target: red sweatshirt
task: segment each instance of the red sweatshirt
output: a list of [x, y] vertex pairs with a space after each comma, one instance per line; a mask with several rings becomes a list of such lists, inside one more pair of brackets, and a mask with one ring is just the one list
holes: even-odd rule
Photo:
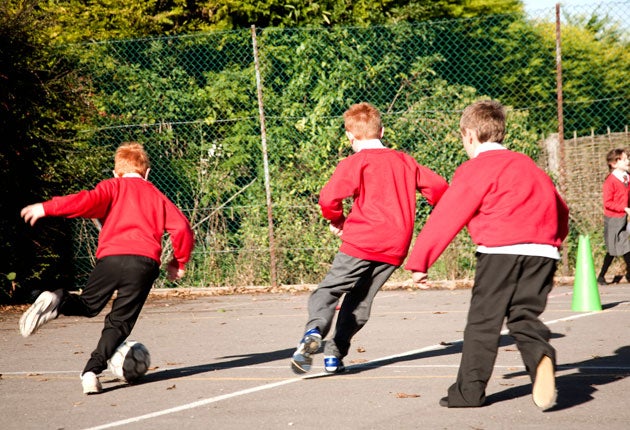
[[165, 231], [169, 233], [174, 251], [174, 257], [178, 260], [180, 269], [184, 269], [185, 263], [189, 260], [194, 244], [193, 236], [188, 220], [172, 202], [150, 182], [138, 177], [122, 177], [102, 181], [92, 190], [85, 190], [78, 193], [54, 198], [43, 203], [45, 214], [50, 216], [98, 218], [102, 224], [96, 255], [97, 258], [114, 255], [139, 255], [149, 257], [160, 263], [162, 236]]
[[467, 225], [469, 233], [476, 244], [493, 247], [521, 244], [546, 244], [559, 247], [568, 233], [568, 209], [548, 175], [542, 170], [526, 155], [507, 150], [493, 150], [484, 152], [462, 164], [455, 172], [449, 188], [434, 210], [417, 238], [405, 267], [409, 271], [426, 272], [462, 228]]
[[628, 207], [628, 198], [629, 188], [613, 174], [609, 174], [605, 180], [603, 186], [603, 197], [604, 215], [608, 217], [619, 218], [626, 216], [625, 208]]
[[[449, 185], [443, 178], [427, 168], [418, 164], [412, 157], [404, 153], [387, 148], [364, 149], [342, 160], [328, 182], [321, 191], [319, 201], [323, 216], [336, 226], [343, 227], [342, 244], [339, 251], [356, 258], [400, 266], [406, 257], [413, 233], [416, 210], [416, 191], [420, 191], [430, 204], [435, 205]], [[346, 218], [343, 211], [343, 199], [353, 197], [352, 207]]]

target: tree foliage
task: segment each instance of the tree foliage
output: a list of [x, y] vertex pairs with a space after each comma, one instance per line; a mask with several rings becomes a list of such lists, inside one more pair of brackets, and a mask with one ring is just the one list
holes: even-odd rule
[[226, 30], [248, 28], [253, 25], [260, 28], [279, 27], [374, 25], [476, 16], [483, 14], [513, 13], [523, 11], [520, 0], [441, 0], [435, 1], [383, 0], [376, 3], [368, 0], [351, 1], [325, 0], [316, 2], [300, 0], [104, 0], [87, 2], [80, 0], [45, 0], [38, 2], [39, 9], [55, 23], [48, 30], [47, 34], [59, 43], [133, 38], [156, 35], [189, 33], [195, 31]]
[[[320, 234], [326, 229], [316, 205], [317, 194], [339, 159], [351, 153], [343, 132], [341, 114], [351, 103], [369, 100], [383, 112], [388, 145], [408, 152], [447, 178], [464, 159], [456, 127], [460, 110], [475, 99], [494, 96], [510, 107], [508, 145], [536, 157], [538, 133], [555, 131], [555, 45], [552, 25], [527, 21], [519, 1], [472, 0], [352, 2], [160, 0], [103, 0], [96, 2], [73, 0], [11, 0], [2, 7], [0, 34], [0, 111], [7, 144], [0, 155], [3, 177], [1, 236], [6, 254], [0, 274], [4, 291], [22, 283], [30, 289], [70, 281], [70, 227], [80, 254], [88, 255], [95, 244], [89, 226], [44, 219], [34, 231], [19, 223], [19, 208], [34, 201], [88, 187], [110, 174], [113, 149], [124, 140], [143, 141], [153, 161], [151, 180], [184, 209], [195, 229], [197, 244], [188, 282], [201, 285], [260, 284], [270, 280], [266, 253], [269, 243], [264, 181], [270, 172], [281, 283], [314, 282], [322, 276], [336, 246], [335, 237]], [[627, 83], [628, 57], [627, 40], [607, 17], [574, 17], [564, 28], [566, 130], [625, 126], [628, 110]], [[261, 163], [261, 137], [251, 33], [249, 25], [256, 24], [265, 107], [269, 173]], [[423, 203], [417, 212], [420, 225], [431, 209]]]
[[[67, 157], [86, 144], [75, 136], [78, 130], [85, 126], [88, 115], [83, 110], [85, 100], [81, 82], [72, 59], [44, 41], [50, 23], [36, 12], [36, 1], [7, 1], [0, 6], [0, 117], [4, 145], [0, 154], [1, 184], [0, 236], [3, 240], [0, 258], [0, 278], [4, 295], [0, 300], [20, 297], [19, 285], [30, 284], [36, 288], [50, 287], [72, 277], [70, 253], [65, 253], [66, 258], [60, 257], [61, 250], [70, 248], [70, 236], [67, 224], [53, 220], [42, 221], [34, 230], [20, 221], [20, 210], [23, 206], [48, 198], [63, 189], [72, 188], [72, 180], [78, 176], [88, 176], [100, 163], [94, 150], [79, 158]], [[5, 284], [7, 273], [17, 273], [10, 285]]]

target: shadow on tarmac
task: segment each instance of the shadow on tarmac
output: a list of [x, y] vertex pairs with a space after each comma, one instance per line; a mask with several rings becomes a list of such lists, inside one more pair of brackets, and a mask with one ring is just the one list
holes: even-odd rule
[[[607, 384], [630, 376], [630, 371], [614, 368], [620, 364], [630, 362], [630, 346], [625, 346], [616, 350], [614, 355], [606, 357], [598, 357], [575, 363], [558, 365], [558, 371], [575, 369], [579, 372], [557, 377], [558, 400], [556, 406], [546, 412], [562, 410], [585, 403], [593, 399], [592, 394], [597, 389], [592, 386]], [[134, 384], [138, 385], [174, 379], [220, 370], [256, 365], [281, 360], [289, 360], [295, 348], [289, 348], [280, 350], [242, 355], [219, 357], [223, 359], [233, 359], [222, 362], [162, 370], [149, 373]], [[434, 349], [385, 358], [347, 366], [344, 374], [353, 374], [397, 363], [455, 354], [461, 354], [463, 341], [443, 342]], [[530, 383], [524, 385], [510, 388], [501, 392], [488, 395], [484, 406], [532, 394]], [[499, 348], [514, 345], [514, 339], [508, 335], [501, 335]], [[627, 301], [602, 304], [602, 310], [613, 308]], [[115, 386], [104, 387], [103, 392], [110, 391], [125, 387], [126, 382]], [[527, 375], [525, 371], [504, 375], [506, 379]], [[306, 377], [310, 379], [332, 376], [336, 374], [321, 373]], [[552, 333], [551, 338], [565, 337], [564, 335]], [[108, 382], [122, 382], [115, 379]]]
[[[558, 371], [574, 370], [578, 372], [556, 377], [556, 385], [558, 392], [557, 405], [545, 412], [560, 411], [586, 403], [594, 399], [592, 395], [598, 389], [594, 387], [618, 381], [630, 376], [626, 363], [630, 363], [630, 346], [624, 346], [617, 349], [614, 355], [602, 357], [595, 357], [591, 359], [573, 363], [558, 365]], [[485, 405], [531, 395], [531, 384], [526, 384], [487, 396]], [[509, 374], [505, 377], [514, 377], [527, 374], [524, 372]]]
[[[558, 397], [556, 405], [544, 412], [550, 412], [563, 410], [586, 403], [594, 399], [592, 395], [597, 390], [595, 386], [602, 385], [621, 380], [630, 375], [627, 365], [630, 361], [630, 346], [624, 346], [617, 349], [613, 355], [603, 357], [599, 356], [579, 362], [557, 365], [557, 371], [572, 370], [577, 370], [577, 373], [556, 376], [556, 386], [558, 393]], [[531, 384], [528, 384], [508, 389], [504, 391], [487, 396], [485, 406], [498, 402], [531, 395]], [[606, 304], [602, 304], [602, 310], [607, 310], [628, 302], [629, 301], [620, 301]], [[526, 376], [527, 372], [523, 371], [505, 375], [506, 379], [521, 376]]]
[[[171, 369], [160, 370], [146, 374], [143, 378], [136, 383], [136, 385], [144, 384], [185, 377], [198, 374], [234, 368], [251, 366], [284, 359], [289, 360], [295, 348], [279, 350], [269, 352], [255, 353], [243, 355], [219, 357], [222, 359], [234, 359], [222, 362], [197, 365]], [[289, 367], [287, 360], [287, 370]]]

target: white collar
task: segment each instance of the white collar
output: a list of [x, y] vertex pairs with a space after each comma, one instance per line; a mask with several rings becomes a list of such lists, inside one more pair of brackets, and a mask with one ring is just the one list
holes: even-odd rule
[[364, 149], [378, 149], [385, 148], [380, 139], [376, 139], [358, 140], [355, 139], [353, 143], [353, 147], [356, 153]]
[[622, 170], [615, 169], [612, 171], [612, 175], [613, 175], [622, 182], [625, 183], [627, 178], [629, 178], [630, 175], [626, 172]]
[[473, 157], [473, 158], [477, 157], [480, 153], [489, 151], [494, 150], [503, 150], [507, 149], [502, 144], [495, 142], [485, 142], [481, 144], [475, 149], [475, 151]]
[[127, 173], [123, 174], [122, 178], [133, 177], [144, 179], [145, 178], [141, 175], [137, 173], [133, 172], [129, 173]]

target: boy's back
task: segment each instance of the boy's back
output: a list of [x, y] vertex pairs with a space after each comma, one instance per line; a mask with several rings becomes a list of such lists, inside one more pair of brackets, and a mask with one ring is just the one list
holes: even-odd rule
[[451, 185], [433, 212], [425, 227], [418, 236], [417, 243], [433, 243], [432, 247], [421, 252], [419, 247], [412, 250], [407, 267], [411, 270], [425, 271], [438, 257], [458, 232], [466, 225], [474, 244], [490, 247], [498, 247], [532, 243], [559, 246], [567, 233], [567, 209], [549, 176], [543, 171], [527, 155], [504, 149], [483, 152], [462, 164], [455, 172]]
[[465, 190], [460, 188], [459, 203], [461, 211], [472, 210], [475, 204], [479, 204], [478, 215], [468, 212], [472, 217], [468, 225], [469, 232], [475, 243], [486, 246], [503, 246], [522, 243], [539, 243], [559, 246], [566, 233], [558, 229], [558, 215], [559, 196], [549, 176], [536, 165], [531, 158], [523, 154], [508, 150], [487, 151], [464, 163], [456, 172], [457, 178], [474, 178], [474, 183], [463, 180], [459, 183], [470, 183], [470, 188]]
[[[342, 244], [340, 251], [358, 258], [400, 265], [405, 257], [412, 237], [416, 211], [416, 192], [420, 191], [431, 205], [435, 204], [447, 187], [445, 180], [426, 167], [420, 165], [410, 156], [402, 152], [386, 148], [364, 149], [348, 157], [340, 162], [330, 180], [321, 191], [319, 201], [323, 216], [334, 224], [343, 222]], [[344, 221], [342, 201], [348, 197], [353, 197], [354, 201], [351, 210]]]
[[189, 254], [192, 247], [192, 236], [188, 221], [168, 198], [151, 183], [138, 175], [135, 177], [119, 177], [101, 181], [94, 189], [82, 191], [78, 193], [54, 198], [44, 204], [46, 214], [52, 216], [84, 217], [101, 219], [102, 224], [96, 257], [100, 258], [111, 255], [142, 255], [160, 261], [163, 231], [168, 231], [171, 236], [178, 259], [184, 260], [184, 254]]

